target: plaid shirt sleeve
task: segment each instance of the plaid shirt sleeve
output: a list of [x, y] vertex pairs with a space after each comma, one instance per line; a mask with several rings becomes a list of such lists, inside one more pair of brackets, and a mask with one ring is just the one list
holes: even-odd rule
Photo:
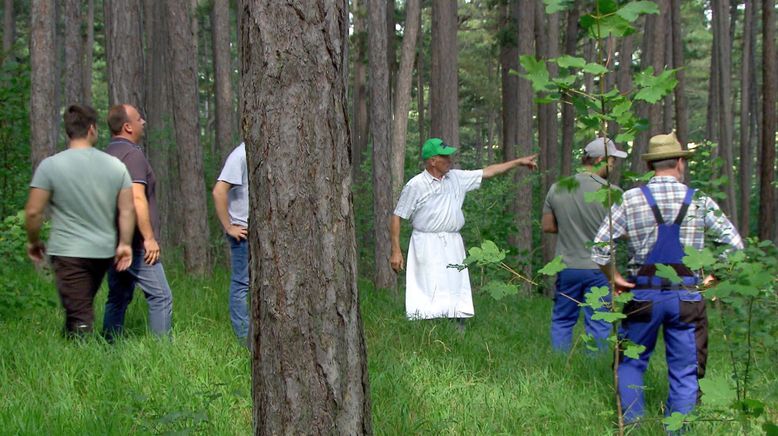
[[714, 200], [709, 197], [705, 197], [705, 228], [713, 240], [721, 244], [728, 245], [734, 249], [743, 249], [744, 247], [742, 239], [735, 227], [722, 211]]
[[[610, 263], [610, 245], [605, 245], [600, 243], [606, 242], [610, 242], [611, 238], [611, 227], [606, 215], [594, 239], [594, 244], [592, 248], [592, 261], [599, 265], [606, 265]], [[623, 204], [615, 204], [611, 207], [612, 225], [612, 234], [614, 241], [627, 234], [627, 221], [624, 209]]]

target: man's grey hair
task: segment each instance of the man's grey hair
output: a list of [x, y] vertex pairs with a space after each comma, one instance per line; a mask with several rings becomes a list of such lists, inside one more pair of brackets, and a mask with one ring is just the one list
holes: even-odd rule
[[667, 159], [652, 161], [647, 163], [649, 169], [654, 171], [659, 170], [665, 170], [674, 168], [677, 164], [680, 157], [671, 158]]

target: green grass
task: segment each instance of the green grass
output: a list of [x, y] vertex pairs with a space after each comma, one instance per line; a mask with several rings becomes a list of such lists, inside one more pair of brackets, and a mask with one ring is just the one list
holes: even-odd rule
[[[220, 270], [204, 282], [187, 277], [179, 267], [167, 270], [174, 293], [174, 336], [172, 340], [156, 340], [146, 333], [146, 304], [139, 294], [128, 310], [128, 337], [111, 346], [96, 337], [80, 342], [68, 342], [60, 336], [62, 316], [52, 283], [28, 270], [19, 271], [17, 276], [30, 287], [24, 291], [50, 302], [10, 316], [4, 311], [0, 320], [0, 434], [156, 434], [161, 433], [250, 434], [252, 430], [250, 355], [233, 337], [227, 314], [228, 273]], [[614, 428], [611, 359], [608, 355], [591, 356], [578, 349], [570, 356], [550, 352], [548, 326], [552, 302], [542, 298], [513, 298], [497, 301], [476, 293], [476, 317], [469, 321], [464, 335], [448, 320], [406, 322], [402, 297], [372, 290], [368, 282], [361, 281], [362, 305], [368, 349], [374, 431], [379, 435], [437, 434], [533, 434], [554, 435], [611, 434]], [[661, 406], [667, 392], [663, 348], [659, 343], [648, 373], [647, 409], [652, 420], [631, 434], [661, 434]], [[711, 336], [709, 375], [725, 376], [729, 373], [724, 345], [713, 332]], [[754, 387], [763, 393], [776, 387], [776, 369], [773, 361], [757, 360]], [[693, 427], [691, 434], [734, 434], [740, 430], [731, 424], [707, 423]], [[97, 319], [101, 321], [106, 292], [103, 288], [96, 299]], [[716, 329], [715, 315], [710, 323]]]

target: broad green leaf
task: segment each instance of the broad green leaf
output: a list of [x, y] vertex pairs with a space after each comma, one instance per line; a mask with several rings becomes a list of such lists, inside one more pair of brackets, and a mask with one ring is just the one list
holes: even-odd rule
[[612, 111], [611, 111], [613, 115], [617, 117], [627, 112], [631, 109], [632, 105], [631, 101], [627, 99], [624, 99], [623, 101], [613, 106]]
[[726, 378], [713, 376], [710, 376], [699, 380], [699, 387], [703, 394], [703, 400], [707, 405], [727, 407], [733, 403], [736, 399], [736, 395], [735, 390], [731, 387], [729, 382]]
[[631, 342], [626, 342], [624, 345], [624, 355], [630, 358], [635, 359], [639, 359], [641, 354], [646, 350], [646, 346], [638, 344]]
[[608, 188], [607, 186], [603, 186], [596, 191], [588, 192], [584, 193], [584, 200], [588, 203], [598, 203], [603, 205], [607, 209], [613, 204], [619, 204], [624, 193], [622, 191], [616, 188]]
[[710, 249], [706, 248], [699, 250], [692, 246], [685, 246], [684, 251], [686, 255], [683, 257], [682, 262], [688, 267], [693, 270], [699, 270], [711, 266], [716, 263], [716, 259]]
[[762, 428], [765, 432], [766, 436], [778, 436], [778, 425], [775, 424], [771, 422], [765, 422], [762, 426]]
[[584, 305], [596, 310], [601, 308], [607, 304], [603, 299], [608, 296], [610, 292], [607, 286], [601, 287], [592, 287], [589, 292], [585, 293], [585, 303]]
[[635, 32], [635, 30], [628, 21], [615, 14], [597, 17], [592, 15], [584, 15], [579, 21], [582, 29], [586, 30], [590, 37], [598, 39], [604, 39], [611, 35], [618, 37], [626, 36]]
[[659, 14], [660, 12], [659, 7], [652, 1], [634, 1], [626, 4], [616, 11], [616, 14], [629, 22], [633, 22], [638, 19], [640, 15], [649, 14]]
[[594, 337], [588, 334], [584, 333], [580, 335], [580, 337], [584, 346], [585, 346], [587, 350], [594, 352], [599, 350], [598, 349], [597, 343], [594, 338]]
[[520, 63], [526, 72], [526, 74], [522, 76], [531, 81], [533, 89], [536, 92], [546, 90], [551, 83], [549, 73], [546, 65], [545, 60], [539, 60], [532, 56], [524, 55], [520, 57]]
[[555, 257], [552, 261], [548, 262], [543, 268], [539, 270], [539, 273], [550, 276], [554, 275], [566, 268], [566, 266], [562, 259], [562, 255]]
[[597, 0], [596, 5], [597, 11], [600, 15], [604, 15], [613, 13], [617, 11], [618, 7], [616, 0]]
[[674, 432], [681, 429], [689, 420], [689, 416], [683, 414], [679, 412], [674, 412], [669, 416], [663, 418], [662, 421], [667, 431]]
[[666, 70], [655, 76], [653, 73], [653, 68], [649, 67], [644, 71], [638, 74], [635, 79], [635, 83], [639, 90], [633, 99], [645, 101], [652, 104], [656, 103], [673, 90], [677, 83], [675, 76], [675, 70]]
[[656, 276], [667, 279], [676, 284], [682, 282], [681, 277], [677, 273], [674, 268], [664, 264], [656, 264]]
[[621, 294], [615, 295], [614, 294], [613, 300], [618, 303], [623, 304], [624, 304], [630, 301], [634, 298], [634, 294], [631, 292], [622, 292]]
[[705, 292], [706, 297], [710, 298], [714, 298], [714, 297], [722, 299], [729, 297], [733, 292], [739, 293], [740, 285], [735, 284], [728, 280], [724, 280], [715, 284], [715, 286]]
[[617, 312], [601, 311], [597, 311], [592, 315], [592, 320], [601, 320], [605, 321], [609, 323], [613, 323], [619, 320], [627, 318], [623, 313]]
[[482, 290], [486, 292], [490, 295], [496, 300], [499, 300], [507, 296], [512, 295], [516, 295], [518, 292], [518, 287], [514, 285], [509, 284], [499, 280], [492, 280], [483, 286]]
[[569, 67], [578, 68], [583, 68], [587, 63], [585, 59], [580, 57], [576, 57], [568, 55], [564, 55], [555, 59], [555, 61], [560, 67], [565, 68], [571, 68]]
[[577, 179], [573, 176], [567, 176], [569, 177], [564, 177], [558, 180], [557, 187], [566, 191], [571, 192], [577, 190], [580, 185]]
[[585, 73], [589, 73], [594, 75], [598, 75], [607, 73], [609, 70], [605, 67], [599, 64], [595, 63], [588, 63], [581, 69]]
[[558, 86], [563, 88], [567, 88], [571, 87], [575, 84], [576, 78], [574, 75], [563, 75], [565, 76], [560, 76], [553, 79], [552, 82]]
[[546, 13], [551, 14], [569, 9], [572, 4], [574, 4], [574, 0], [542, 0], [546, 6]]

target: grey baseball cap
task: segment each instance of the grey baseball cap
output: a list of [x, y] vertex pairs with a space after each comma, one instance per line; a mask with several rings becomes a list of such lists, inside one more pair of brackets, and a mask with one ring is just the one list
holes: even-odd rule
[[[596, 138], [596, 139], [587, 144], [584, 150], [589, 157], [602, 157], [606, 156], [606, 143], [604, 138]], [[619, 158], [627, 158], [627, 153], [616, 148], [615, 143], [609, 139], [607, 141], [607, 155]]]

